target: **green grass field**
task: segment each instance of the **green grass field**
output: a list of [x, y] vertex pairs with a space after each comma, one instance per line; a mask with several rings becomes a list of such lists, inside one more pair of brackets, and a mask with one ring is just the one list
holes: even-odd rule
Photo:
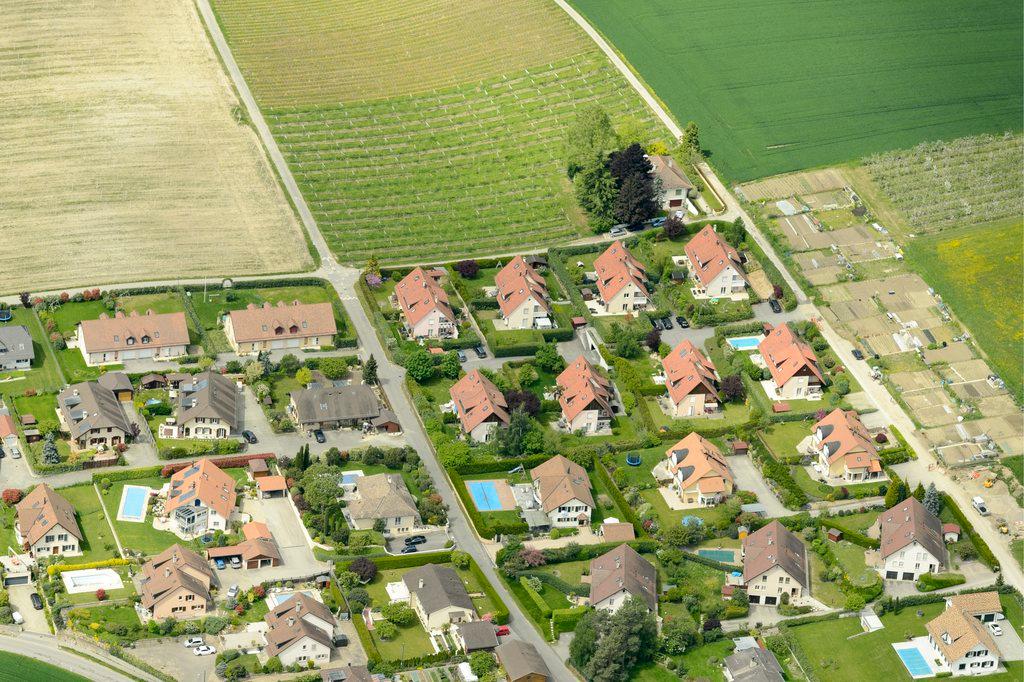
[[700, 125], [703, 146], [712, 153], [711, 161], [731, 180], [738, 181], [853, 159], [930, 140], [1021, 129], [1022, 114], [1024, 24], [1021, 4], [987, 0], [943, 5], [940, 12], [932, 2], [913, 0], [896, 5], [880, 0], [857, 3], [784, 1], [671, 3], [664, 0], [570, 0], [631, 63], [682, 124], [692, 119]]
[[168, 480], [157, 476], [148, 478], [134, 479], [113, 482], [111, 487], [102, 497], [104, 507], [114, 526], [123, 547], [141, 552], [148, 556], [153, 555], [182, 540], [171, 532], [155, 530], [152, 525], [153, 515], [151, 511], [147, 511], [145, 522], [120, 521], [116, 519], [124, 485], [139, 485], [159, 489]]
[[1019, 401], [1024, 400], [1024, 373], [1020, 360], [1024, 352], [1024, 309], [1020, 306], [1024, 296], [1024, 280], [1022, 274], [1024, 251], [1021, 236], [1024, 224], [1018, 219], [982, 226], [972, 225], [934, 235], [909, 240], [905, 249], [906, 261], [911, 268], [922, 275], [967, 326], [990, 361], [993, 368], [1005, 381], [1009, 390]]
[[70, 672], [53, 665], [31, 658], [7, 652], [0, 652], [0, 681], [7, 682], [23, 682], [29, 680], [48, 680], [52, 682], [88, 682], [87, 678]]
[[117, 557], [117, 548], [115, 539], [106, 518], [106, 513], [98, 498], [95, 490], [91, 484], [83, 484], [61, 489], [57, 492], [70, 502], [77, 512], [77, 519], [84, 536], [84, 540], [81, 548], [83, 552], [82, 556], [70, 559], [71, 563], [85, 563]]
[[555, 4], [538, 0], [517, 0], [498, 4], [477, 0], [449, 3], [430, 0], [411, 9], [400, 3], [357, 0], [348, 3], [218, 0], [213, 3], [221, 26], [330, 248], [344, 262], [363, 262], [370, 254], [391, 262], [419, 262], [536, 246], [578, 236], [584, 231], [563, 169], [563, 134], [579, 107], [599, 104], [618, 122], [628, 116], [647, 123], [654, 137], [666, 137], [649, 110], [594, 45]]

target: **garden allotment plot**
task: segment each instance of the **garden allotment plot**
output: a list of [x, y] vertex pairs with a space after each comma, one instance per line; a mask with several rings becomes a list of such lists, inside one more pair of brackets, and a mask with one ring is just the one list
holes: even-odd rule
[[1021, 3], [1001, 0], [937, 3], [932, 0], [864, 0], [860, 2], [785, 0], [692, 0], [570, 0], [626, 57], [679, 121], [695, 120], [700, 124], [703, 145], [713, 152], [712, 162], [731, 180], [738, 181], [856, 159], [868, 154], [908, 147], [923, 141], [1021, 129], [1024, 71], [1024, 26]]
[[544, 0], [519, 0], [497, 3], [487, 0], [428, 0], [414, 3], [374, 0], [333, 1], [321, 0], [213, 0], [218, 20], [332, 251], [344, 262], [362, 262], [371, 254], [388, 261], [422, 261], [520, 249], [582, 234], [562, 162], [564, 131], [581, 105], [600, 104], [617, 120], [631, 114], [656, 129], [652, 114], [593, 44], [557, 6]]

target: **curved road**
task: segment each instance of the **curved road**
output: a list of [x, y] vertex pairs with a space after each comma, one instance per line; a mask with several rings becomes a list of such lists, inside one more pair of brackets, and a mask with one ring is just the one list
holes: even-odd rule
[[150, 682], [159, 682], [156, 678], [117, 659], [110, 658], [108, 654], [89, 653], [98, 658], [102, 656], [110, 661], [111, 665], [119, 667], [130, 668], [130, 677], [59, 647], [59, 641], [54, 636], [29, 633], [22, 633], [16, 636], [0, 635], [0, 650], [32, 658], [62, 668], [94, 682], [131, 682], [140, 678]]

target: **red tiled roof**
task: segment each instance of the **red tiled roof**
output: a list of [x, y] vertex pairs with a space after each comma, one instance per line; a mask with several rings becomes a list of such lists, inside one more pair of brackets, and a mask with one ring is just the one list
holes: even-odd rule
[[4, 438], [8, 436], [16, 434], [14, 422], [12, 418], [8, 415], [0, 415], [0, 438]]
[[465, 432], [470, 432], [485, 421], [496, 420], [507, 425], [510, 420], [507, 403], [503, 395], [491, 381], [482, 375], [478, 369], [474, 369], [450, 388], [450, 395], [456, 406], [459, 418]]
[[448, 295], [435, 278], [424, 271], [420, 266], [413, 270], [396, 285], [395, 294], [398, 302], [409, 325], [415, 325], [432, 311], [436, 310], [455, 324], [455, 317], [449, 303]]
[[147, 310], [143, 316], [134, 311], [128, 317], [122, 312], [117, 312], [113, 318], [104, 313], [96, 320], [82, 320], [80, 324], [82, 337], [87, 351], [91, 353], [122, 350], [137, 347], [154, 348], [180, 346], [187, 346], [190, 341], [184, 312], [154, 314], [152, 310]]
[[747, 279], [741, 264], [739, 255], [735, 248], [726, 243], [715, 231], [712, 225], [707, 225], [685, 245], [685, 252], [692, 266], [693, 275], [702, 285], [707, 286], [728, 266], [732, 265], [739, 275]]
[[550, 316], [552, 310], [547, 300], [548, 294], [545, 280], [520, 256], [516, 256], [496, 274], [495, 283], [497, 290], [497, 300], [503, 315], [508, 316], [521, 306], [523, 302], [532, 297], [536, 303], [545, 309]]
[[792, 378], [806, 368], [823, 384], [824, 379], [813, 351], [810, 346], [798, 338], [788, 324], [781, 324], [771, 330], [767, 336], [759, 343], [758, 349], [768, 368], [777, 386], [781, 387]]
[[684, 340], [661, 360], [666, 377], [666, 386], [672, 402], [676, 405], [698, 388], [704, 388], [703, 392], [717, 396], [717, 378], [715, 365], [688, 340]]
[[283, 476], [275, 475], [257, 478], [257, 485], [261, 492], [272, 492], [283, 491], [287, 489], [286, 479]]
[[649, 295], [644, 282], [646, 278], [646, 270], [642, 263], [631, 254], [621, 241], [616, 240], [595, 260], [594, 265], [597, 276], [597, 286], [603, 300], [608, 303], [623, 288], [631, 282], [637, 286], [645, 296]]
[[208, 459], [204, 459], [188, 467], [182, 469], [172, 475], [165, 510], [171, 512], [184, 505], [191, 505], [195, 499], [199, 499], [205, 506], [216, 511], [223, 519], [228, 519], [235, 506], [236, 498], [234, 479]]
[[612, 413], [610, 405], [613, 393], [609, 380], [597, 373], [592, 365], [582, 355], [558, 375], [555, 383], [564, 389], [558, 399], [564, 416], [567, 420], [572, 421], [582, 412], [594, 404], [608, 416]]
[[244, 309], [230, 311], [231, 332], [236, 342], [241, 343], [286, 338], [302, 338], [314, 336], [333, 336], [337, 331], [332, 303], [327, 302], [304, 304], [295, 299], [290, 305], [280, 300], [276, 306], [266, 302], [259, 306], [251, 303]]
[[702, 492], [726, 492], [726, 480], [731, 488], [734, 479], [724, 457], [716, 446], [696, 432], [692, 432], [668, 449], [666, 453], [673, 475], [680, 471], [684, 478], [680, 484], [684, 491], [696, 483]]
[[867, 468], [872, 471], [880, 470], [880, 463], [876, 448], [870, 439], [870, 434], [854, 410], [847, 411], [837, 408], [813, 426], [812, 431], [816, 434], [822, 432], [822, 445], [828, 445], [828, 457], [830, 465], [843, 458], [847, 469]]

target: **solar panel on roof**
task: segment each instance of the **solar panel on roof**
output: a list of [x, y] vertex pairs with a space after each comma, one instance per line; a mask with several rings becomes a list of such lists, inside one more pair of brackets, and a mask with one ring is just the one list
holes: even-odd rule
[[181, 497], [181, 501], [184, 502], [190, 499], [195, 496], [195, 490], [189, 490], [188, 492], [184, 493]]

